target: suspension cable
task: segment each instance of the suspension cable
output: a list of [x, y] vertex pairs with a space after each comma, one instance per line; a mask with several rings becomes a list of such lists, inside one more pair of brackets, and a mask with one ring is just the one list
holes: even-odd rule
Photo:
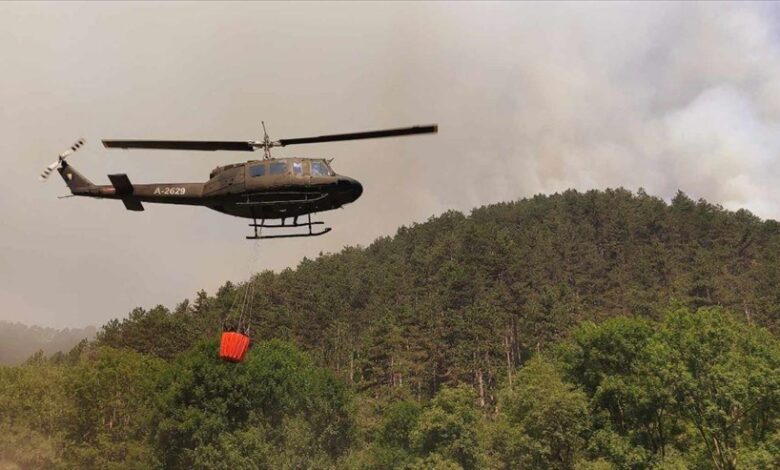
[[[250, 279], [246, 284], [238, 324], [239, 330], [243, 326], [246, 318], [246, 326], [243, 328], [245, 333], [248, 334], [251, 326], [251, 311], [254, 301], [256, 273], [250, 274]], [[249, 258], [249, 262], [255, 266], [259, 263], [260, 257], [260, 249], [259, 240], [255, 240], [253, 246], [253, 256]]]

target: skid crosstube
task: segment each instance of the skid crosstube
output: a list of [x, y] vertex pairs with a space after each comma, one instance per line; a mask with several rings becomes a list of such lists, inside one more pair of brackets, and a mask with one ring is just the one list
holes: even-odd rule
[[267, 225], [264, 221], [259, 224], [253, 223], [248, 225], [249, 227], [266, 228], [273, 228], [296, 227], [309, 226], [316, 225], [321, 225], [325, 222], [319, 221], [302, 223], [284, 224], [279, 224]]

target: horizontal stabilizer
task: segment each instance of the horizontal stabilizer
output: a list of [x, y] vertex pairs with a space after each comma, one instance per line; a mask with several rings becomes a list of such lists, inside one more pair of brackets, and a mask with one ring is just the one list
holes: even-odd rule
[[107, 176], [116, 190], [116, 194], [120, 195], [131, 194], [133, 193], [133, 187], [129, 179], [126, 174], [113, 174]]
[[121, 200], [124, 204], [127, 210], [136, 211], [142, 211], [145, 209], [144, 208], [140, 201], [139, 201], [135, 199], [125, 198]]

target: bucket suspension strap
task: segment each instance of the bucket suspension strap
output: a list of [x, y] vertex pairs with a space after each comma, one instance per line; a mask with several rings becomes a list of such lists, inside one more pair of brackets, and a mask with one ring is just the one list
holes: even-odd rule
[[[244, 285], [237, 288], [237, 295], [234, 296], [229, 309], [223, 321], [222, 330], [226, 331], [234, 329], [238, 332], [248, 336], [251, 324], [251, 313], [254, 302], [256, 276], [252, 275], [248, 281]], [[253, 271], [259, 262], [259, 240], [254, 243], [254, 253], [246, 257], [248, 270]], [[236, 323], [232, 324], [231, 318], [236, 319]]]
[[[256, 275], [253, 274], [250, 279], [246, 284], [243, 298], [239, 315], [238, 326], [238, 330], [248, 336], [251, 324], [251, 313], [254, 302]], [[259, 262], [260, 255], [259, 250], [259, 240], [256, 240], [253, 247], [253, 256], [248, 257], [255, 267]]]

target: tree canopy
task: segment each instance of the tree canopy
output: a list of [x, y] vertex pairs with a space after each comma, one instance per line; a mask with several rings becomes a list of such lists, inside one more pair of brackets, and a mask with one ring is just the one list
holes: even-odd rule
[[[67, 354], [32, 356], [24, 365], [0, 368], [0, 465], [41, 468], [554, 468], [563, 469], [780, 468], [780, 290], [780, 224], [678, 195], [668, 204], [649, 195], [621, 190], [571, 192], [482, 207], [466, 215], [451, 211], [361, 247], [303, 260], [296, 269], [258, 273], [244, 283], [225, 283], [213, 296], [203, 292], [173, 307], [136, 308], [126, 318], [106, 323], [93, 342], [83, 342]], [[248, 313], [255, 342], [244, 363], [230, 364], [218, 360], [216, 336], [249, 286]]]

